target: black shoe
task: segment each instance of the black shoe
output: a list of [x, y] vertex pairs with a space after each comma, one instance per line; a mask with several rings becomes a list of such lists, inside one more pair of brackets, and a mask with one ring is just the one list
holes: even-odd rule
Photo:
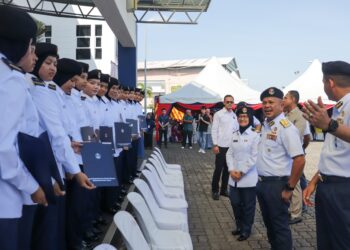
[[212, 195], [213, 200], [219, 200], [219, 196], [220, 196], [218, 192], [213, 192]]
[[231, 231], [232, 235], [240, 235], [241, 234], [241, 230], [239, 229], [235, 229], [237, 230], [233, 230], [232, 233]]
[[289, 219], [289, 223], [290, 225], [300, 223], [302, 220], [302, 218], [298, 217], [297, 218]]
[[236, 239], [239, 241], [243, 241], [248, 239], [250, 237], [248, 235], [242, 234]]
[[222, 196], [229, 197], [229, 195], [227, 191], [221, 191], [220, 194]]

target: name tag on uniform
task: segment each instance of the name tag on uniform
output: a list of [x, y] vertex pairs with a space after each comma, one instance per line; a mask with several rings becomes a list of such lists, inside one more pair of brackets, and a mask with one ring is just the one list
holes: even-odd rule
[[277, 135], [272, 133], [268, 133], [266, 137], [269, 141], [270, 140], [276, 141], [277, 139]]

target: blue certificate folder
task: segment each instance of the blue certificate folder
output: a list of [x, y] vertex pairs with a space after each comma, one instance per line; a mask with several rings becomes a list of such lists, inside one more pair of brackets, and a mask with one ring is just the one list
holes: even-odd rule
[[133, 135], [137, 135], [138, 133], [138, 121], [133, 119], [126, 119], [126, 122], [130, 124], [129, 125], [131, 128], [131, 134]]
[[129, 124], [127, 123], [115, 123], [115, 134], [116, 138], [115, 139], [117, 147], [123, 147], [127, 146], [130, 147], [131, 145], [131, 128]]
[[[45, 132], [38, 137], [34, 137], [24, 133], [19, 132], [17, 137], [18, 141], [19, 156], [27, 168], [39, 185], [44, 191], [47, 199], [50, 204], [55, 204], [55, 197], [53, 187], [52, 178], [56, 174], [52, 171], [54, 166], [51, 166], [50, 154], [51, 148], [47, 149], [46, 138], [48, 139], [47, 133]], [[57, 171], [57, 164], [56, 169]]]
[[147, 126], [146, 117], [144, 115], [139, 115], [138, 117], [141, 131], [142, 130], [147, 130]]
[[112, 144], [107, 144], [97, 143], [91, 142], [93, 143], [85, 143], [82, 148], [81, 152], [83, 163], [84, 172], [95, 185], [95, 186], [100, 187], [119, 186], [115, 167], [112, 153]]
[[83, 141], [84, 142], [97, 142], [98, 140], [98, 139], [94, 131], [94, 128], [89, 126], [84, 126], [86, 127], [81, 127], [80, 130]]

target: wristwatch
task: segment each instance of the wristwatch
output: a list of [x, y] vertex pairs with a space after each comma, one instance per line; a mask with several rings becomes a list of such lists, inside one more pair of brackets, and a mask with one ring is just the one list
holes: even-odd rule
[[325, 131], [325, 132], [332, 133], [336, 131], [338, 129], [339, 125], [338, 121], [333, 119], [331, 119], [329, 123], [328, 127]]
[[294, 187], [291, 187], [289, 183], [286, 183], [285, 188], [284, 186], [284, 190], [289, 191], [293, 191], [294, 189]]

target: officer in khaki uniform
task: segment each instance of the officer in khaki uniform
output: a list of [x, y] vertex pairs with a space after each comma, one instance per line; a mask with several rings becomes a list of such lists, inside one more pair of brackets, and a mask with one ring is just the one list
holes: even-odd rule
[[263, 111], [266, 118], [263, 124], [261, 135], [261, 141], [259, 145], [258, 155], [256, 167], [258, 171], [257, 196], [264, 222], [267, 229], [267, 236], [272, 249], [280, 249], [292, 250], [292, 238], [289, 226], [288, 209], [292, 193], [301, 176], [305, 162], [304, 154], [298, 130], [283, 114], [283, 103], [282, 105], [283, 92], [277, 88], [271, 87], [262, 92], [260, 98], [263, 104]]
[[[302, 112], [297, 105], [299, 101], [299, 95], [298, 91], [291, 90], [284, 96], [283, 101], [284, 109], [286, 118], [298, 129], [302, 144], [304, 139], [304, 134], [306, 127], [306, 121], [302, 114]], [[296, 224], [302, 221], [301, 215], [302, 217], [302, 191], [301, 186], [299, 181], [294, 189], [289, 211], [290, 215], [290, 219], [289, 224]]]
[[317, 104], [310, 100], [305, 104], [306, 112], [304, 116], [313, 126], [321, 128], [327, 133], [322, 150], [318, 167], [319, 171], [309, 183], [303, 194], [304, 202], [309, 206], [314, 204], [310, 200], [313, 193], [317, 187], [315, 202], [317, 242], [317, 248], [320, 250], [337, 249], [338, 250], [349, 249], [350, 245], [350, 172], [349, 164], [350, 154], [350, 64], [342, 61], [335, 61], [322, 64], [324, 89], [329, 99], [338, 102], [333, 108], [332, 117], [329, 117], [326, 108], [319, 97]]

